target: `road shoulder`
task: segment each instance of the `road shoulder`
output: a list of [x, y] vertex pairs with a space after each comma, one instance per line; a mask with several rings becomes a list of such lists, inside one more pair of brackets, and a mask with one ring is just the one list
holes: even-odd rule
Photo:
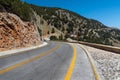
[[46, 46], [48, 43], [47, 42], [43, 42], [41, 45], [29, 47], [27, 48], [23, 48], [11, 50], [4, 51], [0, 52], [0, 57], [2, 57], [8, 55], [15, 54], [21, 52], [32, 50], [38, 48]]
[[78, 44], [74, 44], [76, 48], [77, 56], [75, 65], [72, 75], [71, 80], [96, 80], [95, 77], [93, 70], [91, 66], [91, 64], [88, 57], [86, 53]]

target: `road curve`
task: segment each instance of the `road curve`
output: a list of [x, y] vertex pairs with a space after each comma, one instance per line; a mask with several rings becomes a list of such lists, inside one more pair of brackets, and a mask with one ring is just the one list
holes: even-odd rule
[[41, 48], [36, 49], [29, 51], [24, 52], [15, 54], [13, 55], [5, 56], [0, 58], [0, 80], [95, 80], [95, 79], [92, 68], [91, 67], [89, 60], [87, 57], [87, 56], [83, 49], [79, 47], [80, 46], [76, 44], [72, 44], [70, 45], [66, 43], [58, 42], [50, 42], [48, 45]]

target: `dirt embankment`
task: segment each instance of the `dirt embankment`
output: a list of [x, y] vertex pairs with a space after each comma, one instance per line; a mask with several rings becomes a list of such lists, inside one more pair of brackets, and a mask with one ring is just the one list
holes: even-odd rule
[[40, 44], [40, 40], [38, 30], [37, 32], [37, 27], [33, 24], [29, 22], [23, 22], [19, 17], [14, 14], [8, 13], [1, 13], [0, 11], [0, 51], [12, 49], [24, 47], [26, 47], [38, 45]]

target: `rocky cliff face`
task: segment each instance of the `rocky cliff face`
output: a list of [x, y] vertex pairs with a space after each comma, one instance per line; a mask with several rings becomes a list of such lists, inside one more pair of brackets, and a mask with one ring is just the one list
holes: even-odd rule
[[14, 14], [4, 12], [0, 12], [0, 51], [11, 49], [25, 47], [38, 45], [40, 44], [40, 40], [38, 31], [36, 26], [33, 24], [29, 22], [23, 22], [19, 17]]

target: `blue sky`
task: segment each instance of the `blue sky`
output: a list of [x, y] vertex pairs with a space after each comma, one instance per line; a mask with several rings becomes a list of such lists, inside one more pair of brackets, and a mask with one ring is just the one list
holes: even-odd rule
[[34, 4], [40, 6], [54, 7], [58, 7], [70, 10], [75, 12], [85, 17], [95, 19], [110, 27], [116, 27], [120, 29], [120, 0], [21, 0], [23, 1]]

